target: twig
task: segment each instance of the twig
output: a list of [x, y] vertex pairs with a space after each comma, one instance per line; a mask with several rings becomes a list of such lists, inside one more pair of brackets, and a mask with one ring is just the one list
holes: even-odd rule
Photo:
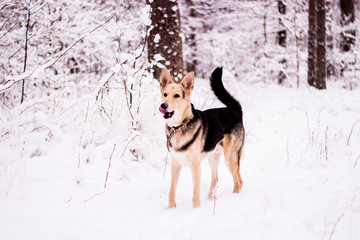
[[350, 131], [349, 135], [347, 139], [347, 143], [348, 147], [350, 144], [350, 140], [354, 127], [358, 124], [356, 123], [360, 123], [360, 120], [357, 120], [353, 125]]
[[355, 168], [357, 165], [358, 161], [360, 158], [360, 153], [356, 161], [355, 162], [353, 167]]
[[335, 229], [338, 223], [344, 215], [344, 213], [342, 213], [337, 219], [330, 234], [329, 239], [330, 240], [331, 240], [332, 237], [335, 231]]
[[94, 32], [98, 29], [105, 25], [107, 23], [115, 16], [116, 16], [117, 12], [115, 12], [111, 17], [101, 24], [96, 27], [95, 28], [84, 35], [76, 41], [67, 49], [58, 56], [52, 64], [47, 66], [45, 69], [46, 69], [52, 66], [53, 65], [65, 55], [79, 42], [81, 41], [89, 35]]
[[108, 178], [109, 170], [110, 170], [112, 157], [116, 147], [116, 145], [115, 143], [111, 154], [109, 160], [108, 170], [107, 170], [105, 182], [104, 186], [104, 190], [106, 187]]
[[[27, 61], [28, 55], [28, 34], [30, 26], [30, 17], [31, 15], [30, 8], [28, 9], [27, 20], [26, 28], [25, 39], [25, 44], [24, 48], [25, 52], [24, 59], [24, 65], [23, 72], [26, 72]], [[24, 100], [24, 98], [25, 78], [22, 82], [21, 102], [22, 104]]]
[[312, 144], [312, 139], [311, 135], [310, 131], [311, 133], [310, 129], [309, 118], [307, 111], [306, 113], [307, 123], [307, 127], [308, 133], [309, 143]]
[[[109, 119], [112, 123], [112, 119], [111, 118], [106, 111], [103, 105], [104, 93], [104, 91], [109, 91], [109, 86], [111, 78], [115, 75], [115, 72], [113, 72], [108, 78], [99, 90], [96, 97], [97, 106], [99, 107], [100, 111], [100, 113], [104, 112], [105, 114]], [[100, 101], [99, 103], [97, 102]]]
[[328, 140], [328, 127], [326, 127], [325, 134], [325, 161], [329, 160], [328, 159], [328, 144], [327, 146], [328, 142], [327, 144]]
[[84, 199], [84, 203], [85, 203], [90, 200], [97, 196], [102, 195], [100, 194], [104, 194], [104, 192], [99, 192], [101, 193], [97, 193], [92, 196], [89, 198], [85, 200]]
[[287, 139], [287, 167], [289, 164], [290, 159], [289, 148], [289, 142], [290, 134]]
[[124, 148], [124, 149], [120, 158], [122, 159], [128, 146], [135, 138], [139, 136], [139, 134], [137, 134], [129, 140]]
[[78, 159], [78, 164], [77, 168], [79, 169], [80, 165], [81, 160], [80, 162], [80, 156], [81, 154], [79, 152]]
[[87, 109], [85, 118], [84, 123], [86, 123], [88, 115], [89, 109], [89, 100], [88, 102]]
[[214, 205], [213, 203], [213, 215], [215, 215], [216, 201], [217, 197], [216, 199], [216, 194], [218, 187], [217, 185], [214, 191], [213, 198]]
[[[14, 27], [18, 24], [18, 20], [14, 25], [1, 36], [0, 35], [0, 40], [2, 38], [8, 33], [12, 31]], [[3, 24], [3, 25], [0, 29], [1, 31], [4, 26], [5, 26], [6, 22], [10, 19], [7, 19]]]
[[75, 45], [103, 26], [116, 16], [117, 12], [117, 10], [111, 17], [104, 22], [85, 34], [80, 38], [77, 40], [69, 47], [64, 51], [59, 54], [59, 56], [52, 60], [51, 60], [44, 64], [42, 64], [42, 60], [39, 65], [35, 67], [35, 69], [28, 74], [26, 72], [22, 74], [21, 75], [7, 81], [1, 86], [0, 87], [0, 93], [4, 92], [10, 88], [16, 83], [20, 81], [29, 79], [34, 73], [39, 71], [40, 69], [45, 70], [51, 67], [70, 51]]
[[163, 178], [165, 175], [166, 170], [167, 166], [168, 158], [168, 154], [167, 152], [165, 163], [163, 174]]

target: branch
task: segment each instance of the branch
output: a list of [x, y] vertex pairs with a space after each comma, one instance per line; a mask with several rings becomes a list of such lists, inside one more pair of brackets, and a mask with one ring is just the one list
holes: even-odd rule
[[347, 144], [349, 147], [350, 143], [350, 139], [352, 135], [354, 128], [359, 122], [360, 124], [360, 120], [357, 120], [353, 125], [350, 131], [349, 135], [347, 139]]
[[215, 215], [216, 202], [217, 196], [216, 198], [216, 194], [218, 187], [217, 185], [214, 191], [213, 198], [213, 215]]
[[[3, 34], [0, 38], [1, 39], [10, 32], [11, 32], [18, 23], [18, 20], [12, 27]], [[4, 23], [2, 27], [0, 29], [1, 31], [2, 29], [5, 25], [8, 20], [8, 18]]]
[[82, 37], [77, 40], [69, 47], [65, 50], [59, 54], [59, 56], [54, 59], [50, 60], [46, 63], [42, 64], [43, 61], [31, 71], [27, 71], [24, 73], [12, 78], [13, 79], [5, 79], [5, 83], [0, 85], [0, 93], [4, 92], [10, 88], [16, 83], [22, 80], [26, 80], [33, 76], [35, 76], [41, 72], [42, 72], [54, 65], [57, 62], [69, 52], [72, 50], [75, 45], [103, 26], [116, 16], [117, 12], [117, 10], [113, 15], [104, 22], [82, 36]]
[[345, 214], [343, 212], [337, 219], [330, 234], [329, 239], [330, 240], [331, 240], [332, 237], [335, 231], [337, 225], [341, 219]]
[[108, 178], [109, 170], [110, 170], [112, 157], [116, 147], [116, 145], [115, 143], [111, 154], [109, 160], [108, 170], [107, 170], [105, 182], [104, 186], [104, 190], [106, 187]]

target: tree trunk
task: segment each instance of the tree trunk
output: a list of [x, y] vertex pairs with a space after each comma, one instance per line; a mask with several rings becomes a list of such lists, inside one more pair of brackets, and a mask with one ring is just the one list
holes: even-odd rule
[[316, 53], [316, 85], [315, 87], [319, 89], [326, 89], [326, 36], [325, 25], [326, 21], [325, 16], [326, 12], [325, 5], [325, 0], [317, 0], [317, 26], [316, 30], [317, 30], [316, 36], [317, 34]]
[[180, 35], [181, 30], [179, 9], [177, 1], [159, 0], [154, 1], [147, 0], [147, 4], [151, 6], [151, 19], [152, 23], [150, 32], [147, 40], [148, 44], [148, 59], [150, 63], [154, 63], [153, 69], [153, 75], [155, 79], [159, 79], [162, 68], [166, 68], [169, 70], [175, 81], [181, 80], [184, 70], [182, 47], [182, 41]]
[[[283, 23], [281, 18], [279, 18], [279, 23], [280, 29], [277, 34], [277, 41], [280, 47], [286, 48], [286, 42], [287, 34], [286, 29]], [[286, 14], [286, 6], [283, 2], [283, 0], [278, 0], [278, 10], [281, 16]], [[286, 77], [286, 75], [283, 70], [280, 70], [279, 72], [278, 79], [278, 83], [281, 84], [283, 83]], [[287, 65], [287, 61], [284, 57], [279, 63], [282, 68], [285, 69]]]
[[333, 25], [335, 21], [334, 18], [334, 12], [335, 6], [334, 8], [335, 2], [332, 0], [326, 0], [326, 31], [326, 49], [328, 58], [327, 59], [327, 71], [326, 75], [328, 80], [330, 76], [335, 76], [336, 72], [334, 61], [335, 57], [334, 56], [334, 38], [333, 36], [334, 32]]
[[[278, 44], [283, 47], [286, 47], [286, 39], [287, 35], [286, 30], [281, 18], [279, 18], [279, 21], [280, 29], [277, 34]], [[286, 13], [286, 6], [283, 2], [283, 0], [278, 0], [278, 10], [281, 15], [285, 15]]]
[[300, 44], [299, 45], [300, 39], [298, 35], [297, 17], [298, 11], [298, 5], [296, 1], [294, 4], [294, 29], [296, 53], [296, 76], [297, 82], [296, 80], [297, 86], [298, 89], [300, 86], [300, 56], [299, 52]]
[[308, 84], [311, 86], [315, 86], [316, 76], [316, 8], [316, 0], [309, 0], [309, 5], [308, 22], [309, 26], [308, 27], [308, 58], [307, 62], [308, 66]]
[[[186, 72], [190, 72], [192, 71], [196, 72], [197, 63], [197, 58], [196, 54], [197, 50], [196, 35], [196, 30], [195, 26], [190, 25], [190, 31], [191, 31], [187, 39], [186, 38], [187, 43], [190, 47], [191, 48], [191, 52], [190, 59], [186, 59], [185, 61], [186, 67]], [[198, 17], [198, 14], [194, 6], [194, 4], [192, 0], [186, 0], [185, 2], [187, 6], [190, 10], [190, 19], [194, 19]]]

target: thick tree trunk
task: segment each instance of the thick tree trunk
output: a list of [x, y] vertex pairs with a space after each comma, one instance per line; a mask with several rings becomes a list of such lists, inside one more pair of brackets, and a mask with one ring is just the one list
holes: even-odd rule
[[317, 29], [316, 27], [317, 33], [316, 55], [316, 67], [317, 65], [316, 74], [316, 88], [321, 89], [326, 89], [326, 44], [325, 15], [326, 11], [325, 6], [325, 0], [317, 0]]
[[315, 86], [316, 76], [316, 8], [316, 0], [309, 0], [309, 6], [308, 25], [309, 23], [308, 30], [308, 58], [307, 62], [308, 66], [308, 84], [311, 86]]
[[147, 0], [147, 4], [151, 6], [151, 16], [152, 26], [147, 40], [148, 44], [148, 57], [149, 61], [154, 63], [153, 74], [155, 79], [159, 79], [162, 67], [167, 68], [173, 76], [175, 81], [179, 81], [182, 77], [184, 72], [182, 48], [182, 41], [180, 35], [181, 30], [179, 9], [177, 1], [159, 0], [154, 1]]

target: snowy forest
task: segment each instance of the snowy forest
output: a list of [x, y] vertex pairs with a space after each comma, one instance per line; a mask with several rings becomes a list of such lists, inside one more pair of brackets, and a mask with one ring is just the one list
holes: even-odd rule
[[[359, 40], [360, 2], [356, 0], [237, 0], [232, 1], [200, 0], [88, 0], [1, 0], [0, 8], [0, 239], [7, 239], [314, 239], [360, 239], [360, 47]], [[209, 75], [217, 66], [224, 66], [224, 86], [242, 103], [246, 136], [241, 172], [245, 183], [240, 194], [231, 194], [232, 178], [223, 160], [219, 170], [219, 182], [212, 201], [205, 196], [210, 184], [211, 175], [207, 160], [203, 161], [201, 188], [202, 206], [194, 211], [191, 205], [192, 180], [190, 172], [184, 168], [177, 190], [177, 209], [167, 209], [167, 197], [170, 181], [170, 165], [166, 147], [165, 122], [158, 109], [160, 102], [159, 77], [162, 68], [167, 68], [177, 82], [188, 72], [195, 71], [195, 84], [191, 99], [197, 110], [222, 106], [210, 90]]]

